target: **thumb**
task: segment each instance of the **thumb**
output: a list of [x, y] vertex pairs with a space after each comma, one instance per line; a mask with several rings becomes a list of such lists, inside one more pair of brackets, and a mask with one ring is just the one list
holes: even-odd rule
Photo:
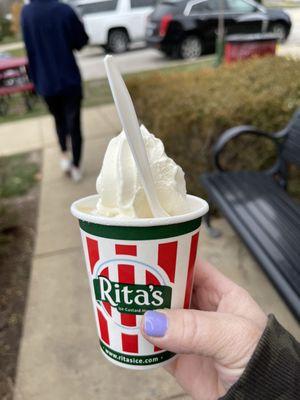
[[198, 354], [203, 356], [212, 357], [223, 365], [234, 364], [238, 361], [243, 361], [248, 362], [257, 344], [262, 333], [261, 329], [251, 321], [241, 317], [226, 313], [212, 312], [208, 312], [196, 310], [189, 310], [173, 309], [173, 310], [147, 311], [142, 319], [141, 330], [145, 338], [150, 342], [160, 348], [177, 353]]

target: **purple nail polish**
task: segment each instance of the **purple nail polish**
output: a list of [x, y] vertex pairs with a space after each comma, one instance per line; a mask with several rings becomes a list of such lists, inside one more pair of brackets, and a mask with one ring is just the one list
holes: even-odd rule
[[168, 326], [167, 318], [165, 314], [159, 312], [153, 311], [147, 311], [144, 316], [144, 330], [147, 335], [155, 337], [163, 337], [165, 334], [167, 330]]

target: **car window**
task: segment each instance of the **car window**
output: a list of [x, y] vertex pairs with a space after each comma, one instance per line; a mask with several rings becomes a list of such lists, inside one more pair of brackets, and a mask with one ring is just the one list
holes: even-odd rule
[[91, 14], [104, 12], [111, 11], [115, 10], [117, 6], [118, 0], [106, 0], [102, 1], [98, 1], [90, 3], [80, 4], [79, 4], [75, 7], [78, 9], [81, 16]]
[[199, 3], [194, 4], [191, 8], [190, 14], [195, 14], [204, 13], [210, 11], [209, 1], [208, 0], [206, 1], [202, 1]]
[[190, 12], [191, 15], [195, 14], [204, 13], [210, 12], [219, 11], [220, 3], [219, 5], [220, 1], [218, 0], [204, 0], [206, 1], [201, 1], [195, 4], [191, 5]]
[[131, 8], [135, 8], [150, 7], [154, 7], [156, 5], [157, 1], [158, 0], [131, 0]]
[[[158, 2], [157, 6], [154, 9], [154, 13], [153, 11], [152, 18], [153, 20], [157, 20], [161, 19], [164, 15], [169, 14], [175, 15], [178, 14], [185, 5], [185, 2], [179, 1], [172, 1], [168, 1]], [[182, 4], [183, 7], [181, 7]]]
[[221, 4], [221, 0], [210, 0], [209, 2], [211, 10], [214, 11], [220, 11], [221, 7], [224, 8], [224, 0], [223, 0], [223, 4]]
[[256, 7], [253, 5], [243, 0], [227, 0], [227, 2], [228, 10], [229, 10], [233, 12], [247, 13], [252, 12], [256, 10]]

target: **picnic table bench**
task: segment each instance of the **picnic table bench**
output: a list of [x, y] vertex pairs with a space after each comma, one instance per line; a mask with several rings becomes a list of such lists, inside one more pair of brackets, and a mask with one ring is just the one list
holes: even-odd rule
[[[300, 108], [285, 128], [277, 133], [269, 134], [262, 132], [252, 126], [241, 126], [230, 129], [223, 133], [213, 148], [214, 163], [217, 171], [203, 174], [201, 178], [202, 183], [212, 201], [226, 218], [243, 241], [264, 271], [269, 277], [297, 319], [300, 320], [300, 203], [290, 197], [287, 191], [288, 175], [288, 168], [291, 163], [300, 168]], [[253, 171], [225, 171], [220, 162], [220, 155], [226, 144], [231, 140], [241, 135], [250, 135], [256, 135], [258, 139], [267, 138], [273, 141], [277, 149], [277, 160], [272, 168], [263, 172]], [[207, 228], [214, 232], [210, 224], [209, 214], [206, 219]]]
[[28, 73], [28, 62], [27, 58], [23, 57], [18, 57], [14, 58], [0, 59], [0, 115], [6, 115], [8, 111], [9, 107], [9, 99], [11, 95], [18, 94], [22, 94], [24, 98], [25, 104], [28, 110], [30, 110], [33, 108], [35, 101], [34, 91], [34, 87], [33, 83], [29, 80]]

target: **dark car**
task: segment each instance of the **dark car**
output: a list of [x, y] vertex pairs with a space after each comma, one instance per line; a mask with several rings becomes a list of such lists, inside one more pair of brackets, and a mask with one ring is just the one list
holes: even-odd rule
[[289, 16], [283, 11], [279, 9], [270, 9], [266, 8], [257, 2], [250, 0], [164, 0], [156, 6], [154, 12], [149, 16], [146, 33], [146, 38], [148, 45], [153, 46], [159, 49], [169, 56], [184, 58], [192, 58], [199, 57], [202, 53], [214, 52], [220, 12], [220, 10], [224, 9], [225, 34], [231, 34], [272, 32], [276, 34], [281, 42], [285, 40], [288, 36], [291, 28], [291, 21]]

